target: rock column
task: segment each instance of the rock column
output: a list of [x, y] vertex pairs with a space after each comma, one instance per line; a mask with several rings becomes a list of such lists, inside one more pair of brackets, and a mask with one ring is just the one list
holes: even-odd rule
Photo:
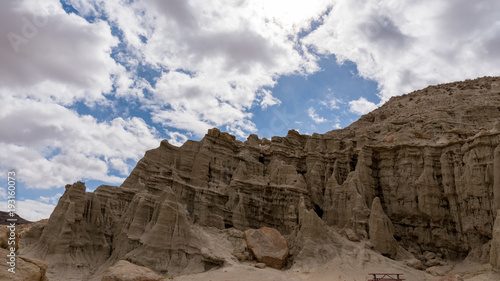
[[490, 256], [490, 265], [491, 263], [493, 269], [500, 272], [500, 210], [498, 210], [497, 213], [495, 223], [493, 228], [491, 245]]
[[493, 211], [494, 213], [500, 210], [500, 145], [495, 149], [494, 154], [494, 181], [493, 192], [494, 198]]
[[373, 245], [375, 250], [380, 252], [382, 254], [394, 258], [396, 255], [398, 246], [396, 241], [394, 237], [394, 229], [393, 225], [388, 216], [384, 212], [379, 198], [377, 197], [373, 200], [369, 222], [369, 229], [370, 241]]

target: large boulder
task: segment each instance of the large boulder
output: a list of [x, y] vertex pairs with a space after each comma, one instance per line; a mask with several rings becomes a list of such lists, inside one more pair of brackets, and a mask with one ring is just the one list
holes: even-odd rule
[[394, 258], [397, 253], [398, 245], [394, 237], [394, 228], [392, 223], [388, 216], [384, 212], [379, 198], [377, 197], [373, 200], [369, 222], [369, 229], [370, 241], [374, 247], [374, 249], [384, 255]]
[[493, 237], [491, 242], [490, 259], [490, 263], [495, 271], [500, 271], [500, 210], [498, 210], [497, 213], [496, 218], [493, 229], [493, 234], [492, 232]]
[[[23, 281], [27, 280], [40, 281], [46, 281], [50, 280], [46, 276], [46, 271], [49, 264], [43, 261], [36, 259], [32, 259], [16, 255], [14, 273], [7, 271], [12, 267], [6, 262], [0, 262], [0, 280]], [[0, 256], [5, 257], [10, 254], [10, 251], [2, 248], [0, 248]]]
[[154, 281], [158, 281], [164, 279], [164, 277], [156, 273], [152, 270], [148, 268], [136, 265], [124, 260], [120, 260], [114, 265], [108, 268], [104, 274], [101, 281]]
[[[16, 230], [13, 234], [10, 229], [5, 229], [5, 231], [0, 231], [0, 247], [4, 249], [8, 249], [12, 246], [14, 246], [16, 252], [19, 248], [19, 236], [17, 231]], [[12, 236], [15, 242], [14, 244], [10, 245], [9, 244], [9, 239], [11, 235], [11, 233], [16, 236]]]
[[286, 264], [289, 252], [289, 247], [284, 237], [275, 229], [267, 227], [263, 227], [259, 229], [249, 229], [244, 232], [244, 238], [248, 247], [253, 253], [258, 260], [266, 264], [267, 266], [279, 269], [283, 267]]

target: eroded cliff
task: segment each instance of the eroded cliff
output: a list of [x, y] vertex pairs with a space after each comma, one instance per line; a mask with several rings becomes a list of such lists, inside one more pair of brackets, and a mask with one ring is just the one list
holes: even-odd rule
[[[293, 251], [298, 254], [305, 242], [297, 241], [304, 224], [323, 224], [354, 233], [363, 240], [369, 239], [370, 210], [375, 198], [391, 222], [397, 243], [418, 257], [429, 251], [449, 259], [464, 257], [474, 249], [489, 251], [484, 245], [490, 242], [496, 213], [500, 208], [500, 78], [485, 78], [434, 86], [406, 95], [393, 98], [381, 107], [344, 129], [308, 136], [291, 130], [286, 137], [273, 137], [270, 141], [251, 134], [244, 143], [217, 129], [211, 129], [201, 141], [188, 141], [179, 148], [163, 140], [158, 148], [148, 151], [121, 187], [101, 186], [92, 193], [86, 193], [84, 183], [69, 185], [46, 225], [31, 229], [24, 239], [26, 254], [49, 261], [53, 271], [71, 268], [90, 278], [122, 259], [167, 275], [200, 272], [232, 259], [207, 237], [206, 227], [243, 230], [265, 226], [277, 229], [287, 238]], [[305, 222], [300, 217], [300, 208], [313, 211], [320, 220], [312, 218]], [[335, 245], [335, 239], [322, 232], [328, 241]], [[329, 249], [329, 257], [336, 254], [332, 245]], [[294, 256], [288, 262], [294, 264]]]

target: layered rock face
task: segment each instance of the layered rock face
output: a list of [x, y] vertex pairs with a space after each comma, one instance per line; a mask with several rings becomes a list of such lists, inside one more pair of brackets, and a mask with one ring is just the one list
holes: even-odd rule
[[[491, 240], [494, 217], [500, 205], [500, 78], [486, 78], [434, 86], [409, 94], [393, 98], [380, 108], [366, 115], [345, 129], [307, 136], [291, 130], [286, 137], [273, 137], [270, 141], [251, 134], [244, 143], [217, 129], [211, 129], [201, 141], [188, 141], [179, 148], [163, 140], [158, 148], [148, 151], [121, 187], [101, 186], [92, 193], [86, 193], [82, 182], [69, 186], [47, 224], [31, 230], [26, 236], [26, 253], [68, 267], [71, 260], [78, 260], [77, 268], [91, 276], [123, 259], [168, 275], [202, 271], [221, 264], [227, 258], [218, 255], [206, 240], [203, 227], [247, 229], [266, 226], [274, 228], [294, 242], [289, 245], [296, 253], [300, 253], [301, 227], [307, 224], [320, 227], [328, 225], [352, 232], [361, 239], [369, 239], [370, 210], [375, 198], [379, 197], [380, 208], [392, 222], [395, 240], [413, 253], [436, 252], [447, 258], [462, 257]], [[328, 248], [330, 257], [336, 251]]]

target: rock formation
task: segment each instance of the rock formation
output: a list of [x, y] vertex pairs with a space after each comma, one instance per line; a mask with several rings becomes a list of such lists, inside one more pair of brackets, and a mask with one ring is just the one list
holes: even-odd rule
[[244, 238], [248, 246], [257, 259], [266, 265], [277, 269], [281, 269], [286, 264], [289, 252], [288, 244], [283, 236], [275, 229], [267, 227], [263, 227], [259, 229], [249, 229], [244, 232]]
[[319, 227], [333, 226], [341, 231], [352, 230], [361, 240], [369, 238], [371, 205], [380, 198], [380, 207], [394, 226], [394, 237], [403, 248], [408, 249], [418, 257], [426, 251], [436, 253], [447, 259], [462, 258], [477, 249], [482, 249], [492, 239], [494, 216], [500, 208], [500, 78], [487, 77], [478, 79], [433, 86], [405, 95], [392, 98], [383, 106], [364, 116], [347, 128], [310, 136], [292, 130], [284, 137], [274, 137], [269, 140], [252, 135], [243, 143], [233, 136], [212, 128], [201, 141], [188, 141], [178, 148], [163, 140], [158, 148], [148, 151], [121, 186], [101, 186], [92, 193], [86, 193], [83, 183], [69, 185], [47, 223], [31, 229], [22, 240], [24, 254], [49, 261], [54, 273], [58, 269], [67, 281], [74, 277], [94, 278], [121, 259], [168, 276], [203, 271], [233, 260], [219, 251], [220, 247], [210, 242], [206, 233], [213, 228], [220, 230], [234, 228], [243, 231], [250, 228], [273, 227], [287, 238], [296, 263], [308, 256], [305, 238], [319, 235], [317, 243], [331, 242], [323, 256], [335, 256], [335, 238], [327, 233], [307, 232], [306, 226]]
[[379, 198], [377, 196], [373, 201], [370, 215], [369, 224], [369, 230], [370, 240], [375, 250], [379, 252], [384, 255], [394, 258], [397, 253], [398, 244], [394, 238], [394, 228], [391, 221], [384, 212]]
[[299, 202], [298, 211], [298, 224], [292, 233], [287, 237], [292, 246], [291, 250], [293, 258], [293, 267], [305, 269], [320, 265], [338, 255], [340, 247], [339, 239], [328, 229], [326, 225], [316, 213], [312, 210], [308, 210], [305, 204], [303, 196], [301, 197]]
[[0, 256], [2, 256], [2, 261], [0, 264], [0, 280], [21, 281], [31, 280], [36, 281], [48, 281], [46, 274], [46, 271], [49, 264], [41, 260], [36, 259], [32, 259], [17, 255], [16, 257], [14, 273], [8, 271], [11, 267], [6, 261], [5, 263], [5, 259], [10, 253], [10, 251], [6, 249], [0, 248]]
[[493, 235], [493, 238], [491, 242], [490, 259], [490, 263], [494, 270], [500, 271], [500, 210], [498, 210], [495, 222], [492, 237]]
[[121, 260], [114, 265], [107, 269], [103, 276], [101, 281], [155, 281], [159, 281], [165, 278], [164, 277], [155, 273], [154, 271], [148, 268], [144, 267], [138, 266], [127, 261]]

